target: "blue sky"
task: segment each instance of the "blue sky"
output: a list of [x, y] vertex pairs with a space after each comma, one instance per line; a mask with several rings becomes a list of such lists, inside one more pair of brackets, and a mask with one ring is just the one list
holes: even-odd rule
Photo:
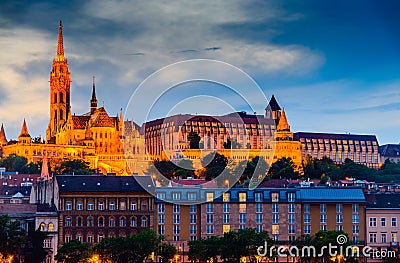
[[[168, 1], [99, 1], [2, 1], [0, 11], [0, 123], [4, 123], [8, 139], [17, 137], [24, 116], [32, 136], [44, 135], [48, 124], [49, 92], [48, 79], [52, 61], [55, 55], [59, 20], [64, 22], [64, 44], [73, 83], [71, 88], [72, 111], [78, 114], [86, 112], [89, 106], [92, 76], [96, 75], [96, 85], [99, 104], [104, 104], [110, 115], [116, 115], [121, 107], [125, 110], [130, 97], [138, 85], [151, 74], [170, 64], [189, 59], [214, 59], [228, 63], [244, 71], [258, 83], [268, 99], [273, 93], [285, 110], [293, 131], [304, 131], [370, 134], [376, 134], [380, 143], [399, 143], [400, 113], [400, 35], [398, 29], [400, 22], [399, 1]], [[179, 85], [179, 96], [171, 94], [159, 102], [170, 108], [187, 98], [199, 96], [199, 90], [204, 89], [204, 95], [214, 96], [239, 110], [246, 109], [237, 98], [211, 84], [206, 83]], [[202, 114], [225, 113], [227, 107], [218, 107], [218, 99], [211, 102], [197, 98], [191, 103], [182, 103], [181, 112]], [[184, 72], [170, 72], [164, 76], [168, 83]], [[242, 95], [248, 98], [257, 98], [256, 94], [250, 90]], [[262, 114], [264, 106], [256, 104], [254, 111]], [[131, 108], [141, 111], [144, 106], [138, 103]], [[163, 117], [155, 112], [152, 117]]]

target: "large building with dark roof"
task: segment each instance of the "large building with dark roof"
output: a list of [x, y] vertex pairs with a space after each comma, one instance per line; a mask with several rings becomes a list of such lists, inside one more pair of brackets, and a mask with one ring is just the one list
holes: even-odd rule
[[385, 163], [386, 160], [388, 160], [392, 162], [400, 162], [400, 144], [387, 144], [379, 147], [379, 151], [382, 165], [384, 163]]
[[365, 165], [369, 167], [376, 168], [380, 167], [380, 161], [378, 148], [379, 146], [377, 139], [375, 135], [366, 135], [344, 134], [321, 133], [301, 132], [295, 132], [293, 138], [295, 141], [300, 141], [302, 158], [304, 159], [307, 155], [320, 159], [325, 156], [340, 164], [344, 162], [346, 158], [350, 159], [357, 163]]

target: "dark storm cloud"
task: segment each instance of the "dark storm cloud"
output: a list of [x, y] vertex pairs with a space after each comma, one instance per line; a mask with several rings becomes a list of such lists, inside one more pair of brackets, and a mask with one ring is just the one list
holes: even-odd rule
[[206, 48], [203, 50], [208, 51], [215, 51], [223, 49], [220, 47], [208, 47], [210, 48]]

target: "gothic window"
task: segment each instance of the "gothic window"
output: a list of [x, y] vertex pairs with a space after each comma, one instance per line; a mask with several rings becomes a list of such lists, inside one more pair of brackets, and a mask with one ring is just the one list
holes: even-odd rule
[[60, 91], [59, 96], [60, 103], [64, 103], [63, 93], [61, 92]]
[[57, 93], [54, 93], [54, 103], [57, 103]]
[[59, 119], [62, 120], [63, 120], [63, 111], [61, 108], [60, 110], [59, 113], [60, 111], [59, 116], [60, 114]]

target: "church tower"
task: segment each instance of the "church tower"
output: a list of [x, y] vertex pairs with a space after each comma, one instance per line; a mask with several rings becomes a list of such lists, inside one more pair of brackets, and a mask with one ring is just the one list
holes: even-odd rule
[[50, 73], [50, 120], [46, 134], [46, 138], [48, 142], [55, 142], [55, 136], [61, 129], [66, 122], [69, 115], [70, 105], [70, 72], [69, 72], [67, 60], [64, 56], [63, 36], [62, 31], [62, 23], [61, 20], [59, 26], [58, 41], [57, 50], [55, 59], [53, 61], [52, 69]]
[[97, 105], [98, 107], [97, 101], [95, 87], [95, 78], [93, 75], [93, 81], [92, 96], [90, 102], [90, 112], [91, 116], [97, 109]]
[[276, 125], [278, 125], [280, 117], [281, 117], [281, 108], [277, 102], [273, 94], [272, 96], [267, 107], [265, 109], [266, 112], [265, 117], [268, 119], [272, 119], [274, 120]]

